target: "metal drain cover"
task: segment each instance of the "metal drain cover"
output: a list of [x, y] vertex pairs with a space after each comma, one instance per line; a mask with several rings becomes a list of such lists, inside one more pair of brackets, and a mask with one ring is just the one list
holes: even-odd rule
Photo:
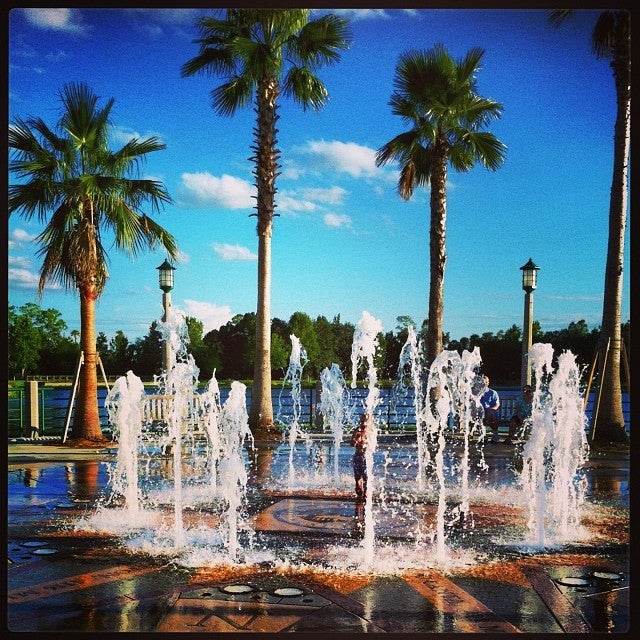
[[617, 573], [606, 572], [598, 571], [593, 571], [593, 577], [606, 580], [617, 581], [622, 579], [621, 575]]
[[571, 576], [557, 579], [557, 583], [568, 586], [586, 586], [590, 584], [589, 580], [584, 578], [576, 577], [569, 577]]
[[233, 594], [242, 594], [251, 592], [255, 589], [251, 586], [246, 584], [235, 584], [231, 585], [226, 585], [220, 588], [224, 593]]
[[273, 591], [273, 595], [287, 597], [294, 597], [303, 595], [304, 591], [301, 589], [293, 587], [285, 587], [281, 588], [278, 588]]

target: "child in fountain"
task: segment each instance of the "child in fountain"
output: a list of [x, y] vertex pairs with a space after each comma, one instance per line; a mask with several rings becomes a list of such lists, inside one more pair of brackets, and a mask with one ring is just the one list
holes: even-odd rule
[[359, 419], [359, 423], [352, 433], [350, 442], [351, 446], [355, 447], [355, 452], [353, 458], [353, 469], [355, 482], [356, 500], [361, 501], [365, 500], [366, 492], [367, 474], [365, 453], [367, 442], [367, 431], [370, 421], [367, 414], [362, 413]]

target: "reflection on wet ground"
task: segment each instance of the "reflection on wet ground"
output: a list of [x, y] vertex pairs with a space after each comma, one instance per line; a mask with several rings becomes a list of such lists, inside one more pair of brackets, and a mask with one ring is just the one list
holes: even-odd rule
[[[483, 489], [472, 497], [473, 528], [469, 522], [448, 523], [452, 552], [460, 561], [444, 568], [428, 562], [433, 550], [429, 537], [437, 503], [426, 497], [409, 499], [401, 489], [415, 473], [410, 445], [388, 454], [382, 448], [378, 463], [387, 484], [386, 495], [376, 494], [374, 503], [379, 535], [375, 570], [361, 571], [357, 559], [362, 542], [364, 506], [353, 501], [348, 449], [343, 452], [343, 472], [334, 484], [331, 448], [300, 451], [300, 486], [288, 488], [288, 455], [280, 449], [252, 462], [247, 512], [254, 532], [241, 541], [269, 547], [271, 553], [249, 553], [238, 563], [221, 562], [203, 552], [185, 564], [170, 555], [131, 548], [124, 536], [76, 528], [79, 521], [92, 515], [99, 505], [116, 510], [109, 488], [111, 454], [104, 452], [93, 458], [50, 459], [36, 453], [20, 458], [10, 455], [8, 474], [8, 617], [11, 631], [279, 632], [375, 632], [438, 633], [497, 632], [554, 633], [624, 632], [630, 629], [629, 592], [629, 455], [594, 456], [584, 467], [588, 495], [581, 521], [589, 535], [572, 543], [535, 550], [517, 541], [526, 520], [522, 505], [491, 499], [513, 484], [514, 450], [500, 445], [485, 454], [487, 469], [476, 474]], [[212, 511], [204, 515], [185, 509], [185, 527], [215, 526], [217, 515]], [[149, 476], [159, 487], [173, 464], [168, 459], [148, 465]], [[405, 546], [401, 563], [395, 554], [398, 542]], [[465, 554], [470, 548], [477, 552], [469, 562]], [[187, 460], [183, 471], [193, 472]], [[418, 555], [426, 562], [413, 562]]]

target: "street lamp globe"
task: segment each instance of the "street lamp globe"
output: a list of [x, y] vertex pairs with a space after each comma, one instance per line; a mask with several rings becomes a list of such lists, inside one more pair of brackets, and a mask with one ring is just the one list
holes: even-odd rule
[[520, 268], [522, 271], [522, 287], [524, 291], [529, 293], [536, 289], [537, 272], [540, 268], [530, 258], [527, 263]]
[[174, 283], [174, 274], [175, 268], [165, 259], [163, 263], [157, 268], [159, 271], [159, 287], [163, 292], [168, 293], [173, 289]]

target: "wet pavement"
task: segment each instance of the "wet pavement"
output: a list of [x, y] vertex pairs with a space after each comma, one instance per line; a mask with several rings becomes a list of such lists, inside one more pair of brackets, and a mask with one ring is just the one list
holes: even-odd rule
[[[14, 442], [8, 447], [8, 538], [7, 627], [10, 632], [230, 632], [327, 634], [380, 632], [385, 633], [628, 633], [634, 628], [630, 606], [629, 513], [629, 452], [593, 453], [585, 466], [588, 501], [598, 507], [587, 511], [582, 523], [591, 533], [589, 539], [538, 552], [510, 546], [480, 562], [439, 568], [399, 568], [395, 571], [336, 570], [309, 560], [323, 555], [336, 540], [348, 537], [356, 547], [359, 507], [349, 495], [295, 495], [266, 491], [252, 518], [257, 532], [285, 550], [294, 548], [307, 561], [287, 564], [272, 562], [182, 565], [168, 557], [131, 550], [118, 536], [76, 528], [77, 522], [108, 494], [108, 461], [113, 458], [113, 449], [74, 449], [50, 442]], [[475, 513], [475, 532], [487, 538], [521, 514], [484, 506]], [[506, 468], [514, 449], [499, 444], [486, 451], [487, 465], [498, 470]], [[389, 539], [406, 537], [409, 525], [387, 514], [388, 522], [381, 525]], [[415, 505], [420, 518], [432, 519], [435, 505]]]

